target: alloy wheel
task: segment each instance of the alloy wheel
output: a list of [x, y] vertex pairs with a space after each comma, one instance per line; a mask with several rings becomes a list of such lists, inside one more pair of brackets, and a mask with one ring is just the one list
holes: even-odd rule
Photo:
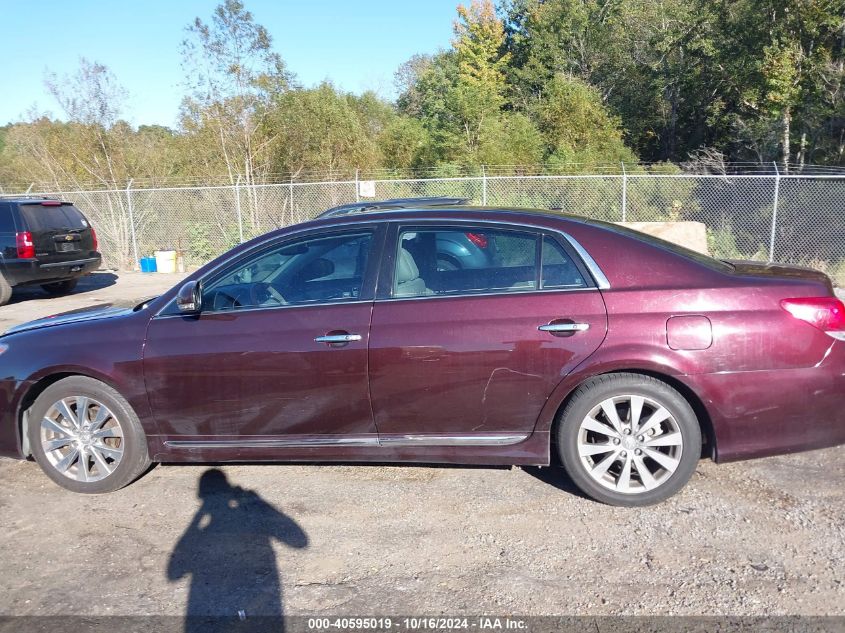
[[51, 405], [41, 421], [40, 434], [41, 446], [50, 465], [63, 476], [79, 482], [95, 482], [106, 478], [114, 472], [124, 455], [124, 431], [118, 418], [100, 401], [84, 396], [70, 396], [62, 399]]
[[605, 488], [623, 494], [640, 494], [658, 488], [674, 474], [680, 464], [683, 451], [683, 437], [678, 423], [667, 408], [652, 398], [636, 395], [619, 395], [604, 400], [594, 407], [580, 423], [577, 439], [578, 455], [589, 477]]

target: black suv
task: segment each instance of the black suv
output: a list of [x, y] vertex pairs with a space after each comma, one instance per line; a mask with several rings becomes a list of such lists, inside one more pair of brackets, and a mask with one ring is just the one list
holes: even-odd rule
[[39, 284], [48, 293], [57, 295], [72, 291], [76, 286], [78, 277], [89, 273], [100, 266], [101, 260], [95, 231], [83, 214], [71, 203], [53, 199], [29, 197], [0, 198], [0, 305], [7, 303], [15, 286]]

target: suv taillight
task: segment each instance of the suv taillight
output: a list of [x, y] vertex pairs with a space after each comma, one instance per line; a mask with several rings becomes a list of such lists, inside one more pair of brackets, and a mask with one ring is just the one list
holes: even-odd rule
[[35, 249], [31, 232], [27, 231], [16, 233], [16, 245], [18, 258], [35, 258]]
[[97, 251], [98, 249], [98, 240], [96, 232], [93, 226], [91, 226], [90, 229], [93, 242], [92, 250]]
[[840, 340], [845, 340], [845, 305], [838, 299], [834, 297], [804, 297], [785, 299], [780, 302], [781, 307], [794, 317], [806, 322], [823, 331], [831, 336]]

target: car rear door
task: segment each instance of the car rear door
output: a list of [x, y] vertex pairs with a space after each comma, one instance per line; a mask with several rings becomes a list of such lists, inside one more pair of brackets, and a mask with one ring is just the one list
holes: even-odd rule
[[[386, 444], [484, 444], [515, 441], [531, 433], [548, 396], [565, 375], [598, 348], [606, 334], [607, 318], [603, 300], [593, 280], [563, 239], [528, 228], [507, 229], [471, 223], [459, 226], [405, 225], [395, 226], [385, 251], [377, 301], [374, 306], [370, 343], [370, 390], [380, 441]], [[442, 233], [467, 234], [474, 245], [495, 245], [496, 256], [455, 270], [438, 266], [437, 244]]]
[[53, 200], [35, 200], [31, 202], [20, 204], [19, 210], [24, 230], [29, 231], [35, 248], [35, 254], [42, 266], [57, 263], [87, 258], [95, 255], [94, 237], [88, 221], [76, 207], [69, 203]]

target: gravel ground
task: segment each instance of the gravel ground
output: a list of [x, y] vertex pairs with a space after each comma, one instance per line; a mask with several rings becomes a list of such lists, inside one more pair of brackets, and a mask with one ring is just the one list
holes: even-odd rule
[[[200, 478], [214, 466], [159, 466], [125, 490], [102, 496], [78, 496], [57, 488], [31, 463], [0, 459], [0, 615], [181, 615], [200, 604], [228, 613], [284, 610], [285, 614], [546, 614], [845, 615], [845, 447], [720, 466], [703, 460], [690, 483], [679, 495], [661, 505], [641, 510], [605, 507], [580, 496], [559, 468], [527, 469], [355, 466], [232, 465], [204, 478], [203, 497], [198, 496]], [[174, 282], [161, 276], [123, 275], [116, 281], [61, 300], [22, 300], [0, 309], [0, 326], [75, 307], [78, 301], [98, 302], [155, 293]]]

